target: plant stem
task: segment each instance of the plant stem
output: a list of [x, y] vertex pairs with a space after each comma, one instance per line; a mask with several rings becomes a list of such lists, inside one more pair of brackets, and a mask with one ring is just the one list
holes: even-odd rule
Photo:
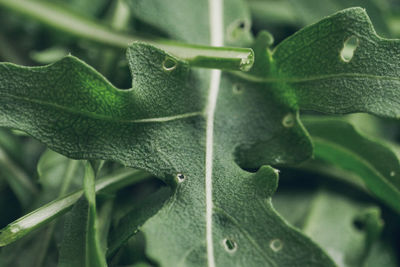
[[149, 43], [162, 49], [165, 50], [173, 55], [186, 61], [192, 66], [206, 68], [215, 68], [229, 70], [241, 70], [246, 71], [250, 69], [254, 61], [254, 54], [251, 48], [213, 47], [184, 44], [161, 39], [152, 39], [130, 35], [126, 33], [114, 31], [109, 27], [95, 20], [83, 16], [71, 10], [66, 6], [59, 4], [48, 2], [32, 0], [0, 0], [0, 5], [38, 21], [60, 31], [82, 38], [106, 45], [122, 48], [126, 48], [130, 44], [136, 41]]
[[[41, 249], [38, 250], [38, 254], [33, 263], [31, 267], [38, 267], [43, 266], [44, 261], [47, 253], [54, 230], [56, 225], [56, 221], [52, 221], [44, 233], [40, 245]], [[63, 197], [67, 192], [69, 188], [77, 170], [80, 162], [76, 160], [70, 160], [67, 167], [62, 184], [59, 195], [59, 198]]]
[[[11, 223], [0, 231], [0, 247], [5, 246], [16, 241], [36, 229], [47, 224], [71, 209], [74, 204], [83, 194], [83, 190], [79, 190], [66, 196], [53, 201], [33, 211]], [[95, 189], [96, 193], [101, 192], [112, 192], [130, 184], [137, 183], [152, 176], [142, 171], [126, 169], [117, 174], [113, 174], [98, 180], [95, 184]]]

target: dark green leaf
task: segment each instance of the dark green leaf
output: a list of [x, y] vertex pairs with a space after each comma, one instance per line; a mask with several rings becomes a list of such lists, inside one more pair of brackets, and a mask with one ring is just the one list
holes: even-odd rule
[[[235, 162], [235, 155], [242, 166], [259, 166], [266, 163], [300, 162], [310, 155], [311, 147], [297, 118], [296, 110], [283, 104], [261, 85], [253, 84], [229, 74], [222, 74], [220, 87], [215, 81], [210, 84], [213, 93], [221, 87], [216, 111], [209, 111], [217, 97], [208, 92], [210, 88], [209, 73], [202, 71], [191, 71], [186, 63], [153, 47], [142, 44], [134, 44], [127, 52], [134, 80], [134, 89], [122, 91], [114, 88], [88, 66], [71, 56], [51, 66], [39, 68], [23, 68], [12, 65], [3, 65], [5, 76], [14, 80], [8, 84], [13, 86], [0, 90], [5, 107], [0, 113], [14, 110], [19, 120], [8, 120], [6, 116], [0, 116], [2, 123], [17, 128], [23, 128], [56, 150], [73, 157], [113, 159], [128, 165], [148, 170], [172, 185], [175, 190], [171, 200], [143, 226], [148, 246], [148, 253], [163, 265], [173, 265], [177, 263], [203, 265], [209, 261], [224, 265], [242, 260], [251, 261], [255, 264], [269, 262], [276, 265], [284, 262], [296, 265], [300, 263], [312, 265], [323, 263], [328, 267], [333, 264], [320, 249], [289, 226], [274, 212], [268, 200], [276, 186], [276, 173], [270, 167], [264, 167], [256, 175], [241, 170]], [[276, 239], [283, 241], [285, 246], [278, 252], [270, 248], [270, 242]], [[162, 67], [166, 59], [173, 59], [177, 65], [171, 71]], [[26, 76], [35, 78], [29, 89], [20, 87]], [[209, 132], [211, 126], [206, 124], [215, 118], [215, 132]], [[214, 193], [206, 192], [206, 179], [208, 189], [212, 185]], [[183, 242], [188, 249], [187, 253], [182, 253]], [[190, 228], [189, 235], [181, 230]], [[210, 149], [215, 151], [214, 156], [210, 156]], [[244, 89], [238, 93], [237, 86]], [[213, 76], [221, 74], [214, 71]], [[283, 140], [291, 141], [286, 145]]]
[[110, 246], [108, 251], [108, 255], [112, 255], [131, 237], [136, 234], [140, 227], [161, 208], [167, 198], [171, 193], [168, 188], [163, 188], [157, 192], [152, 194], [147, 198], [143, 201], [138, 204], [135, 208], [122, 218], [118, 225], [115, 228], [110, 237]]

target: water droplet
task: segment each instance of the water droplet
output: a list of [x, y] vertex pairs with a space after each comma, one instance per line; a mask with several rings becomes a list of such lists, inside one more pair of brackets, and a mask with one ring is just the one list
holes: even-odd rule
[[236, 251], [237, 249], [237, 245], [233, 240], [229, 239], [228, 240], [227, 238], [223, 240], [223, 244], [226, 251], [230, 253], [232, 253]]
[[282, 125], [287, 128], [293, 127], [295, 123], [295, 116], [291, 113], [289, 113], [283, 117], [282, 121]]
[[179, 172], [176, 176], [177, 179], [179, 183], [183, 182], [186, 178], [186, 176], [184, 174], [180, 173]]
[[9, 227], [9, 231], [14, 234], [22, 230], [23, 228], [21, 226], [17, 225], [13, 225]]
[[280, 170], [274, 168], [273, 171], [277, 174], [281, 173], [280, 172]]
[[177, 66], [177, 61], [174, 59], [170, 57], [166, 57], [164, 61], [163, 62], [163, 69], [166, 71], [170, 71], [174, 70]]
[[390, 174], [391, 177], [394, 177], [396, 175], [395, 171], [391, 171]]
[[354, 55], [354, 53], [357, 48], [359, 44], [359, 40], [357, 37], [353, 36], [351, 36], [345, 41], [342, 49], [340, 53], [340, 55], [343, 61], [347, 63], [350, 62]]
[[275, 239], [271, 240], [270, 244], [270, 248], [275, 252], [276, 252], [280, 251], [283, 247], [283, 242], [279, 239]]
[[239, 56], [241, 57], [240, 66], [240, 70], [245, 71], [249, 71], [253, 65], [254, 63], [254, 54], [253, 52], [249, 52], [245, 57], [243, 56]]
[[242, 85], [243, 84], [237, 84], [237, 83], [233, 85], [232, 90], [234, 94], [239, 94], [243, 93], [243, 89], [244, 89]]

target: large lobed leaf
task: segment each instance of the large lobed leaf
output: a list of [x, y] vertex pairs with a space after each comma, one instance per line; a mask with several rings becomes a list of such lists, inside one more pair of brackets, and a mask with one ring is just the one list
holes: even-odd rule
[[270, 61], [269, 70], [262, 74], [241, 75], [260, 83], [266, 83], [283, 92], [289, 101], [294, 102], [302, 109], [334, 114], [342, 114], [356, 112], [365, 112], [385, 117], [400, 118], [400, 107], [398, 101], [400, 96], [399, 81], [400, 41], [381, 38], [376, 33], [365, 11], [360, 8], [351, 8], [339, 12], [299, 31], [281, 43], [269, 53]]
[[[0, 125], [24, 130], [57, 151], [74, 158], [98, 158], [115, 160], [132, 167], [140, 168], [151, 172], [171, 185], [174, 190], [172, 197], [157, 214], [145, 223], [141, 230], [145, 233], [148, 255], [164, 266], [187, 265], [194, 266], [257, 265], [280, 266], [333, 266], [332, 262], [315, 244], [285, 223], [272, 208], [270, 197], [276, 188], [277, 172], [270, 167], [261, 167], [257, 173], [250, 173], [239, 167], [257, 168], [264, 164], [298, 163], [311, 155], [311, 145], [298, 118], [298, 106], [325, 112], [345, 112], [364, 111], [387, 116], [398, 116], [399, 110], [391, 96], [397, 96], [396, 66], [386, 67], [382, 62], [388, 57], [396, 63], [397, 42], [378, 39], [362, 9], [350, 9], [339, 13], [301, 31], [281, 44], [270, 58], [267, 54], [258, 54], [266, 73], [263, 77], [260, 67], [244, 78], [217, 71], [190, 70], [187, 63], [150, 45], [136, 43], [129, 47], [127, 54], [133, 78], [133, 88], [129, 90], [117, 90], [99, 74], [84, 63], [70, 56], [50, 66], [29, 68], [4, 63], [0, 65]], [[140, 11], [153, 21], [163, 21], [162, 17], [169, 16], [168, 23], [153, 23], [176, 38], [183, 40], [196, 40], [213, 45], [223, 45], [224, 34], [229, 43], [243, 43], [248, 41], [248, 35], [239, 22], [248, 21], [248, 15], [231, 12], [243, 10], [241, 1], [225, 1], [223, 23], [219, 19], [219, 1], [202, 2], [198, 9], [180, 13], [179, 19], [171, 20], [171, 16], [157, 10], [151, 1], [131, 1], [140, 3]], [[340, 61], [340, 53], [344, 41], [353, 34], [361, 40], [351, 62]], [[197, 31], [180, 30], [181, 21], [190, 21], [195, 11], [199, 20]], [[376, 58], [372, 66], [363, 56], [368, 52], [375, 52]], [[186, 1], [173, 1], [168, 5], [177, 9]], [[346, 98], [338, 94], [337, 83], [345, 93]], [[360, 83], [366, 85], [361, 94], [357, 90]], [[369, 96], [359, 102], [359, 94]], [[383, 109], [383, 103], [389, 107]]]

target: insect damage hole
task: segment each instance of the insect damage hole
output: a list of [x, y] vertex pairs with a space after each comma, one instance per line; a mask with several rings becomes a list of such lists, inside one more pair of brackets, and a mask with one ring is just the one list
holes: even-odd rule
[[359, 39], [355, 36], [351, 36], [345, 41], [342, 49], [340, 53], [341, 59], [345, 62], [347, 63], [351, 61], [354, 55], [355, 50], [356, 50], [359, 45]]
[[272, 240], [271, 240], [270, 244], [269, 244], [272, 251], [276, 252], [280, 251], [283, 247], [283, 242], [279, 239], [274, 239]]
[[233, 41], [239, 39], [245, 32], [249, 32], [250, 30], [251, 24], [250, 26], [250, 21], [246, 20], [242, 20], [240, 19], [233, 22], [229, 25], [227, 30], [228, 38], [229, 40]]
[[224, 247], [227, 252], [232, 253], [236, 251], [237, 250], [237, 246], [236, 242], [235, 242], [232, 240], [227, 238], [222, 241]]
[[239, 94], [243, 93], [243, 89], [244, 89], [242, 84], [239, 84], [237, 83], [233, 85], [232, 90], [234, 94]]
[[355, 218], [353, 221], [353, 224], [354, 228], [358, 230], [359, 231], [364, 231], [366, 227], [366, 225], [365, 221], [364, 221], [359, 218]]
[[286, 128], [290, 128], [294, 126], [296, 121], [296, 118], [294, 114], [290, 113], [289, 113], [285, 115], [282, 120], [282, 125]]
[[186, 178], [186, 176], [184, 174], [180, 173], [179, 172], [176, 176], [177, 179], [179, 183], [182, 183]]
[[177, 66], [177, 61], [174, 59], [170, 57], [166, 57], [162, 64], [163, 69], [166, 71], [170, 71], [174, 70]]

